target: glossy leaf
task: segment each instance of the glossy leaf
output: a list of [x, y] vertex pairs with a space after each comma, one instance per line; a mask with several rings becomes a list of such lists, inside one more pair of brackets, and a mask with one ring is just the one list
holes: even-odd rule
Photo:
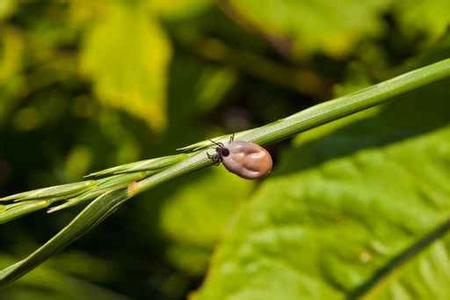
[[221, 237], [236, 210], [248, 196], [253, 183], [249, 181], [245, 181], [231, 174], [222, 168], [215, 168], [188, 182], [184, 187], [179, 189], [170, 197], [164, 201], [161, 212], [160, 225], [162, 232], [169, 241], [171, 245], [168, 251], [169, 259], [177, 266], [189, 273], [200, 273], [204, 271], [213, 247]]
[[300, 140], [299, 144], [284, 155], [280, 169], [262, 185], [249, 204], [244, 207], [234, 227], [218, 250], [204, 286], [192, 299], [338, 299], [364, 296], [368, 299], [445, 299], [448, 295], [450, 240], [446, 234], [450, 227], [450, 188], [450, 127], [448, 123], [450, 108], [447, 104], [449, 81], [420, 89], [374, 115], [370, 115], [338, 129], [319, 129], [321, 133]]

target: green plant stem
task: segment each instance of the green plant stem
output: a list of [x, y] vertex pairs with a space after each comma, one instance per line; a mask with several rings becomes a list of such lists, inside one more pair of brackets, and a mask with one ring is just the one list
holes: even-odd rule
[[[439, 62], [413, 71], [367, 88], [356, 93], [314, 106], [288, 117], [258, 128], [237, 134], [238, 140], [250, 141], [263, 144], [272, 143], [289, 137], [293, 135], [360, 111], [398, 98], [392, 97], [444, 78], [450, 76], [450, 59], [446, 59]], [[0, 287], [10, 283], [29, 272], [41, 263], [86, 233], [104, 220], [129, 199], [135, 195], [151, 188], [156, 185], [182, 175], [215, 164], [206, 155], [208, 149], [198, 151], [191, 156], [157, 173], [137, 182], [132, 182], [127, 189], [120, 188], [108, 192], [98, 197], [80, 212], [77, 217], [47, 242], [35, 251], [20, 261], [0, 271]], [[201, 149], [210, 142], [206, 141], [195, 145], [194, 149]], [[226, 142], [229, 137], [222, 137], [216, 141]], [[184, 149], [191, 149], [189, 146]]]
[[[252, 130], [238, 138], [241, 140], [265, 144], [272, 143], [289, 137], [293, 135], [360, 111], [394, 100], [394, 96], [402, 94], [433, 82], [450, 76], [450, 59], [446, 59], [441, 61], [412, 71], [372, 86], [352, 94], [319, 104], [290, 116], [261, 127]], [[207, 150], [201, 152], [194, 156], [157, 174], [139, 182], [131, 192], [130, 196], [144, 191], [156, 185], [173, 178], [213, 164], [206, 154]]]
[[40, 264], [88, 232], [116, 210], [122, 204], [128, 199], [125, 190], [114, 190], [99, 197], [92, 202], [66, 226], [47, 242], [25, 258], [14, 264], [4, 269], [0, 270], [0, 288], [13, 282], [32, 270]]

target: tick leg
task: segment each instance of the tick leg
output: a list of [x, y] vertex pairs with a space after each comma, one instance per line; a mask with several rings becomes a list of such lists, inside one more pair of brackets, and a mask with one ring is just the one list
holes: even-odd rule
[[206, 154], [208, 158], [209, 159], [213, 161], [215, 165], [219, 165], [221, 160], [220, 161], [220, 156], [219, 156], [216, 154], [211, 154], [207, 152], [206, 153]]
[[211, 139], [208, 140], [213, 143], [215, 145], [220, 147], [224, 147], [224, 144], [221, 142], [217, 142]]
[[214, 161], [215, 160], [214, 155], [209, 154], [211, 153], [206, 152], [207, 158]]
[[229, 143], [233, 142], [235, 137], [235, 133], [234, 133], [230, 136]]

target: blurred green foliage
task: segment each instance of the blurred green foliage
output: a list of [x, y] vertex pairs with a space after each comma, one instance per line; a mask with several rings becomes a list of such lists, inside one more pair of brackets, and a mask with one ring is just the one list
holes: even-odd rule
[[[85, 174], [121, 163], [173, 153], [175, 148], [212, 136], [265, 124], [335, 95], [345, 94], [424, 63], [450, 56], [449, 41], [443, 38], [450, 19], [448, 0], [295, 1], [165, 0], [130, 1], [120, 0], [27, 1], [1, 0], [0, 5], [0, 196], [41, 187], [77, 181]], [[108, 299], [181, 299], [201, 286], [212, 252], [214, 257], [206, 283], [193, 298], [222, 299], [232, 295], [237, 299], [311, 298], [326, 299], [343, 296], [372, 276], [372, 272], [448, 218], [449, 130], [448, 81], [423, 88], [395, 106], [376, 109], [317, 129], [271, 149], [277, 163], [274, 175], [262, 183], [244, 181], [216, 168], [176, 180], [138, 197], [88, 236], [0, 294], [0, 299], [87, 299], [94, 297]], [[384, 284], [374, 298], [444, 299], [448, 292], [448, 238], [443, 238], [399, 268], [396, 277]], [[75, 215], [76, 210], [50, 215], [40, 213], [0, 226], [0, 264], [4, 267], [42, 243]]]

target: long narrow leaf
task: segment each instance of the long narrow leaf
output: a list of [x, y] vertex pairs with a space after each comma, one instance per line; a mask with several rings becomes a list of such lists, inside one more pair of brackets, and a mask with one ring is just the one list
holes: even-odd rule
[[33, 201], [28, 201], [15, 203], [7, 205], [1, 205], [0, 210], [0, 224], [6, 223], [19, 217], [26, 214], [45, 208], [49, 206], [51, 202], [48, 200], [31, 200]]
[[114, 212], [122, 203], [128, 199], [128, 195], [125, 189], [113, 191], [102, 195], [89, 204], [84, 210], [65, 227], [50, 240], [28, 256], [22, 260], [0, 271], [0, 287], [14, 281], [30, 271], [50, 257], [86, 233]]
[[96, 185], [96, 181], [91, 180], [61, 185], [50, 187], [38, 189], [16, 194], [1, 198], [0, 197], [0, 201], [19, 201], [40, 199], [49, 198], [63, 197], [81, 193], [90, 189]]
[[[240, 139], [264, 144], [277, 141], [287, 137], [327, 123], [340, 118], [386, 102], [391, 99], [399, 99], [393, 97], [430, 83], [450, 76], [450, 59], [446, 59], [437, 63], [429, 65], [367, 88], [356, 93], [323, 103], [297, 113], [291, 116], [252, 130], [240, 135]], [[101, 195], [92, 202], [68, 225], [41, 247], [24, 259], [15, 264], [0, 271], [0, 287], [19, 278], [37, 266], [55, 253], [83, 235], [115, 211], [120, 205], [133, 196], [171, 179], [182, 175], [215, 164], [207, 155], [207, 149], [192, 155], [188, 158], [166, 168], [155, 174], [140, 181], [131, 183], [127, 189], [114, 190]], [[56, 191], [51, 188], [41, 189], [37, 196], [40, 197], [44, 194], [49, 197], [62, 191], [55, 187]], [[37, 197], [29, 192], [5, 198], [9, 200], [19, 200], [23, 198]], [[190, 151], [203, 147], [206, 143], [199, 145], [189, 146], [184, 149]], [[71, 190], [67, 199], [73, 198], [70, 196]], [[5, 210], [4, 205], [0, 210]]]
[[173, 155], [145, 160], [140, 161], [122, 165], [106, 169], [101, 171], [95, 172], [85, 176], [85, 178], [100, 177], [119, 174], [136, 172], [145, 171], [158, 170], [174, 164], [188, 157], [188, 154], [176, 154], [178, 155]]

